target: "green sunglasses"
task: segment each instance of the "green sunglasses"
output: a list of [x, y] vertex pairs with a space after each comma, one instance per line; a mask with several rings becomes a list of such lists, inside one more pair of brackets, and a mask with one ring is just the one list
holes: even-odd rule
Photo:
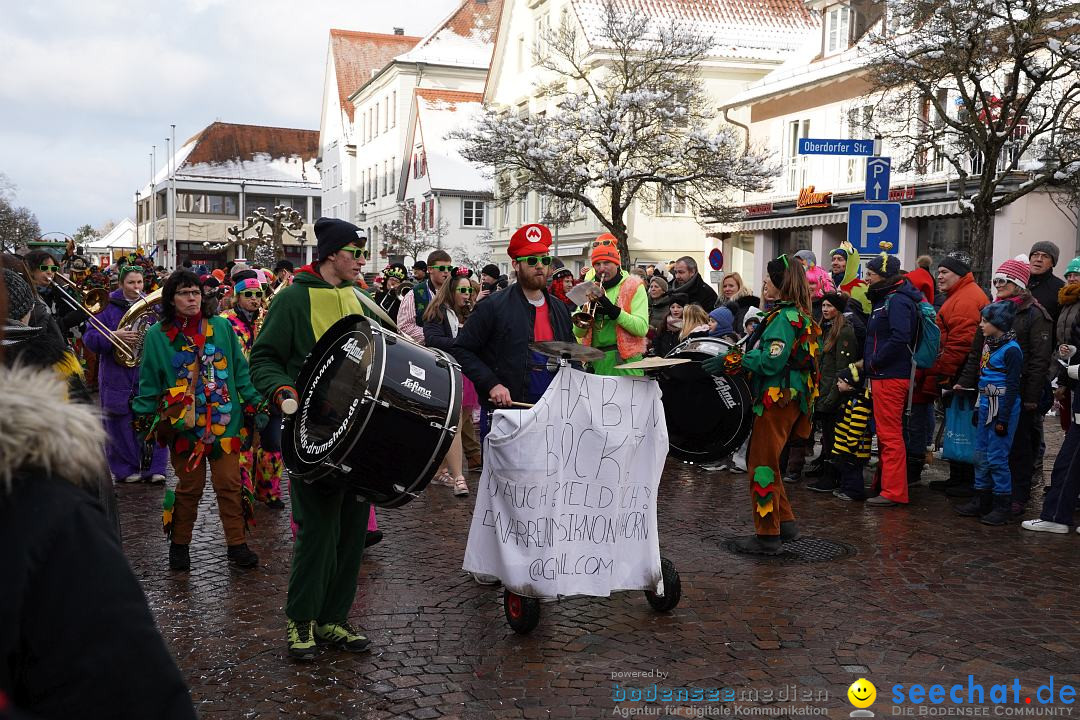
[[365, 259], [370, 259], [370, 251], [366, 248], [344, 247], [340, 249], [344, 252], [350, 253], [355, 260], [361, 257]]
[[57, 265], [52, 265], [42, 264], [37, 267], [41, 271], [46, 271], [55, 273], [59, 271], [60, 267]]
[[461, 294], [470, 295], [474, 293], [473, 288], [469, 287], [460, 287], [456, 289], [457, 293]]
[[431, 265], [428, 270], [432, 270], [444, 272], [450, 272], [455, 269], [453, 265]]
[[260, 299], [264, 297], [264, 292], [260, 290], [246, 290], [239, 293], [238, 294], [240, 297]]
[[540, 256], [531, 255], [533, 256], [525, 256], [516, 258], [516, 262], [529, 265], [530, 266], [536, 266], [538, 263], [546, 267], [551, 265], [553, 260], [552, 256], [548, 255]]

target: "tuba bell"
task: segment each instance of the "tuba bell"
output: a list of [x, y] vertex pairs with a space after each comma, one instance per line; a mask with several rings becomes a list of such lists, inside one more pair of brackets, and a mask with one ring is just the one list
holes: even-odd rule
[[141, 360], [143, 341], [146, 331], [154, 324], [160, 320], [154, 308], [161, 302], [162, 289], [158, 289], [148, 294], [143, 296], [132, 304], [118, 323], [118, 328], [134, 331], [138, 334], [138, 338], [133, 345], [130, 352], [122, 352], [118, 349], [114, 351], [114, 358], [120, 364], [129, 368], [137, 367]]

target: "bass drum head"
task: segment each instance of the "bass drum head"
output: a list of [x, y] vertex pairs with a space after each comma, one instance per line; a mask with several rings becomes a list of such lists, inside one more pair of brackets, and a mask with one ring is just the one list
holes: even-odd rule
[[297, 413], [286, 417], [283, 435], [283, 461], [291, 477], [309, 481], [321, 478], [339, 470], [343, 461], [372, 412], [373, 403], [363, 401], [376, 393], [381, 378], [382, 352], [382, 338], [374, 333], [365, 316], [353, 315], [341, 319], [328, 329], [316, 343], [305, 361], [297, 382], [300, 403]]
[[[749, 435], [753, 419], [751, 394], [747, 382], [740, 376], [714, 376], [704, 371], [699, 363], [688, 363], [667, 368], [659, 378], [669, 437], [669, 452], [674, 458], [694, 463], [709, 463], [721, 460], [739, 448]], [[693, 338], [677, 346], [666, 357], [699, 361], [728, 352], [729, 346], [713, 338]]]

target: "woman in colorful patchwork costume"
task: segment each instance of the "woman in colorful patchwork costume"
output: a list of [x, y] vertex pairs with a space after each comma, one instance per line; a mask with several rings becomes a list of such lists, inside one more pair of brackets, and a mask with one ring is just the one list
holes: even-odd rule
[[239, 455], [243, 444], [244, 412], [252, 413], [259, 396], [250, 380], [248, 365], [235, 333], [225, 318], [204, 316], [199, 278], [189, 271], [179, 270], [168, 278], [162, 292], [162, 321], [152, 326], [145, 335], [139, 392], [132, 405], [139, 429], [156, 434], [159, 441], [169, 445], [172, 464], [179, 480], [170, 513], [170, 496], [166, 493], [165, 531], [171, 538], [169, 557], [170, 569], [190, 570], [189, 545], [205, 483], [205, 464], [208, 459], [231, 563], [247, 568], [256, 566], [259, 558], [245, 545], [245, 515], [240, 476]]
[[760, 339], [755, 348], [740, 356], [736, 352], [708, 359], [702, 364], [705, 370], [713, 374], [743, 372], [749, 373], [756, 417], [750, 439], [747, 464], [750, 476], [751, 502], [756, 534], [735, 541], [743, 551], [761, 554], [779, 554], [783, 543], [798, 539], [799, 531], [780, 476], [779, 463], [781, 452], [789, 439], [809, 437], [811, 415], [818, 392], [819, 374], [817, 366], [821, 330], [812, 319], [810, 290], [802, 264], [784, 255], [768, 263], [765, 284], [765, 298], [778, 300], [759, 327]]
[[[281, 449], [282, 415], [276, 403], [269, 406], [269, 422], [258, 434], [258, 448], [253, 441], [241, 452], [240, 471], [243, 484], [257, 499], [273, 509], [284, 509], [285, 505], [281, 498], [281, 481], [283, 466]], [[260, 315], [264, 312], [262, 306], [265, 293], [256, 270], [245, 270], [233, 276], [235, 305], [222, 315], [231, 325], [239, 340], [244, 356], [248, 358], [258, 332]], [[254, 440], [254, 426], [249, 424], [246, 430], [250, 439]]]
[[611, 234], [604, 233], [594, 241], [591, 256], [592, 270], [585, 276], [585, 282], [592, 283], [601, 275], [603, 291], [596, 300], [598, 304], [592, 325], [584, 329], [574, 326], [574, 334], [582, 344], [605, 351], [605, 359], [590, 363], [595, 374], [602, 375], [620, 375], [643, 376], [642, 370], [618, 370], [614, 366], [642, 359], [646, 346], [646, 336], [649, 330], [649, 315], [648, 296], [644, 280], [621, 269], [621, 259], [616, 240]]

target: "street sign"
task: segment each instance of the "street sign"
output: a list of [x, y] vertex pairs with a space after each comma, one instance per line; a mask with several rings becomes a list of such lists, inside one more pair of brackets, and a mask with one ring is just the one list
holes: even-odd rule
[[710, 283], [712, 284], [719, 285], [723, 280], [725, 273], [722, 271], [713, 270], [715, 271], [710, 271]]
[[710, 265], [713, 270], [721, 270], [723, 266], [723, 255], [721, 249], [715, 248], [710, 251], [708, 258]]
[[798, 155], [833, 155], [870, 156], [874, 155], [874, 139], [834, 139], [800, 138], [798, 144]]
[[891, 251], [894, 255], [898, 250], [901, 210], [901, 203], [853, 203], [849, 206], [848, 229], [848, 240], [860, 254], [880, 252], [879, 242], [891, 242], [893, 246]]
[[889, 197], [889, 190], [891, 171], [891, 157], [871, 157], [867, 162], [865, 192], [864, 196], [866, 201], [877, 202], [887, 201]]

